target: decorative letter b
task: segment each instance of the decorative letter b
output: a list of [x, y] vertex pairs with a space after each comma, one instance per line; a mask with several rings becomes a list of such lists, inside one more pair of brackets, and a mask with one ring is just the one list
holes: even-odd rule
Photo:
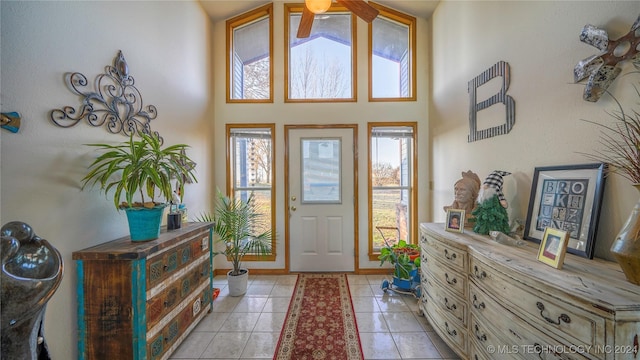
[[[470, 131], [467, 142], [471, 142], [509, 133], [515, 122], [515, 103], [512, 97], [506, 94], [510, 83], [510, 67], [505, 61], [500, 61], [488, 69], [468, 83], [468, 89], [470, 100], [469, 121]], [[506, 121], [504, 124], [480, 130], [477, 129], [477, 112], [498, 103], [499, 102], [503, 103], [506, 107]], [[502, 86], [499, 92], [487, 99], [479, 103], [477, 101], [477, 90], [478, 88], [497, 76], [503, 76], [503, 81]]]

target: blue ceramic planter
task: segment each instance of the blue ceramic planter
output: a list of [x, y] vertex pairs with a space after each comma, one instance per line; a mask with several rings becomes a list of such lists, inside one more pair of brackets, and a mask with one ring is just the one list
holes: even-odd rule
[[163, 212], [166, 205], [164, 204], [155, 206], [154, 208], [125, 208], [129, 225], [130, 235], [131, 241], [147, 241], [157, 239], [160, 233], [160, 228]]

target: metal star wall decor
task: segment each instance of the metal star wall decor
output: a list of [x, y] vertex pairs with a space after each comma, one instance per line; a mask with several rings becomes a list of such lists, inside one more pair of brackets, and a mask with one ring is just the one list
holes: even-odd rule
[[127, 136], [143, 133], [156, 136], [162, 142], [158, 132], [152, 132], [150, 122], [157, 117], [157, 108], [153, 105], [144, 106], [141, 94], [135, 84], [135, 80], [129, 73], [129, 67], [121, 51], [119, 51], [112, 66], [105, 66], [105, 73], [97, 76], [95, 81], [96, 91], [83, 91], [82, 88], [88, 85], [87, 79], [83, 74], [76, 72], [70, 74], [65, 78], [71, 91], [82, 97], [82, 103], [77, 110], [70, 106], [52, 110], [50, 116], [52, 122], [58, 126], [67, 128], [75, 125], [85, 119], [89, 125], [97, 127], [105, 125], [108, 131], [112, 133], [121, 133]]
[[574, 81], [578, 82], [588, 77], [587, 83], [583, 95], [583, 99], [592, 102], [597, 102], [602, 95], [621, 72], [620, 64], [629, 59], [637, 69], [640, 70], [640, 15], [638, 17], [627, 34], [616, 40], [610, 40], [606, 31], [589, 24], [585, 25], [580, 35], [580, 40], [585, 43], [595, 47], [604, 53], [591, 56], [580, 61], [574, 68]]

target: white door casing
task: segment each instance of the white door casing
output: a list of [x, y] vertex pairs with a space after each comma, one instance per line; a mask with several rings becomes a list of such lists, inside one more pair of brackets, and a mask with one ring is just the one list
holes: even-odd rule
[[290, 260], [290, 271], [297, 272], [328, 271], [355, 271], [355, 185], [354, 130], [350, 128], [293, 128], [288, 129], [288, 180], [289, 184], [287, 197], [289, 222], [288, 237]]

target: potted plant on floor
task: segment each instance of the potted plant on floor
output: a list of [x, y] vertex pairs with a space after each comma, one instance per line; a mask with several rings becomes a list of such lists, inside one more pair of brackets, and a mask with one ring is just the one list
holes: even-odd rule
[[[159, 137], [142, 133], [139, 141], [131, 135], [129, 140], [115, 145], [107, 144], [87, 144], [102, 153], [88, 166], [90, 170], [82, 180], [82, 188], [99, 185], [101, 190], [106, 194], [113, 189], [113, 199], [116, 209], [126, 211], [132, 241], [144, 241], [156, 239], [159, 235], [162, 216], [164, 209], [173, 196], [173, 191], [178, 190], [181, 195], [184, 191], [184, 182], [189, 180], [197, 183], [193, 162], [184, 152], [189, 145], [179, 144], [163, 147]], [[164, 198], [164, 201], [157, 201], [156, 194]], [[172, 181], [176, 182], [177, 189], [172, 189]], [[123, 192], [125, 201], [121, 202]]]
[[[379, 260], [381, 261], [380, 266], [387, 262], [393, 266], [393, 284], [397, 290], [408, 292], [414, 291], [420, 282], [420, 266], [421, 262], [420, 253], [420, 249], [418, 245], [408, 243], [404, 240], [399, 240], [397, 244], [391, 245], [384, 239], [385, 244], [380, 251]], [[391, 286], [387, 282], [383, 282], [382, 288], [386, 291]]]
[[214, 243], [220, 250], [214, 248], [213, 255], [224, 255], [232, 265], [232, 269], [227, 273], [227, 277], [230, 296], [240, 296], [246, 293], [247, 289], [249, 270], [242, 267], [242, 261], [244, 256], [249, 254], [259, 256], [271, 254], [273, 234], [271, 227], [265, 220], [263, 214], [259, 212], [258, 204], [253, 193], [245, 200], [239, 198], [231, 199], [218, 190], [214, 214], [204, 214], [199, 217], [199, 221], [213, 222]]

